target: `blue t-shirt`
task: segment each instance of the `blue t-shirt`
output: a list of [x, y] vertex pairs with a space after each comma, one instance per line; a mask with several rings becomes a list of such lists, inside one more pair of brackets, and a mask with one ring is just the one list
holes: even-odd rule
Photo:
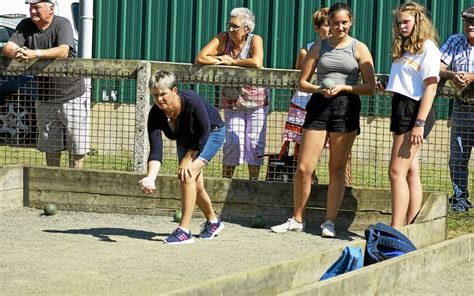
[[190, 90], [177, 91], [182, 103], [182, 109], [177, 122], [174, 132], [169, 125], [167, 115], [157, 106], [154, 104], [149, 113], [148, 120], [148, 132], [150, 144], [150, 152], [148, 161], [155, 160], [162, 162], [163, 154], [163, 147], [162, 132], [169, 140], [176, 140], [178, 145], [189, 150], [202, 151], [208, 139], [210, 132], [216, 129], [225, 126], [217, 109], [205, 101], [196, 93]]
[[463, 71], [473, 73], [474, 71], [474, 59], [470, 56], [472, 56], [472, 48], [464, 34], [454, 34], [448, 38], [444, 44], [440, 47], [441, 57], [441, 61], [450, 67], [452, 71], [456, 72]]

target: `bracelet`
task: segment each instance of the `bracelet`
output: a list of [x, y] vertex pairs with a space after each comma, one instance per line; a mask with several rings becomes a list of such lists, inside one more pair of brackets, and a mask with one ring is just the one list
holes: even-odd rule
[[425, 120], [420, 119], [416, 119], [415, 122], [415, 126], [418, 127], [424, 127], [426, 122]]
[[35, 53], [36, 57], [39, 58], [41, 57], [41, 50], [37, 49], [36, 48]]

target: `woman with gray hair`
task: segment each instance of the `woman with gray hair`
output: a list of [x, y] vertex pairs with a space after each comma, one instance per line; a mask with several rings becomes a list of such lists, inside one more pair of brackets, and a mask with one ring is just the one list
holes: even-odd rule
[[[227, 24], [227, 31], [217, 34], [199, 53], [196, 59], [196, 64], [207, 65], [230, 65], [248, 67], [261, 68], [263, 63], [263, 39], [258, 35], [251, 34], [255, 27], [255, 17], [252, 11], [247, 8], [242, 7], [240, 8], [235, 8], [230, 12], [230, 16]], [[248, 54], [244, 55], [241, 54], [244, 48]], [[249, 45], [251, 48], [245, 48]]]
[[[224, 115], [227, 129], [224, 147], [223, 168], [223, 177], [229, 178], [233, 176], [236, 166], [244, 162], [249, 164], [249, 179], [258, 179], [260, 168], [263, 163], [263, 158], [265, 147], [269, 92], [264, 88], [259, 88], [247, 85], [237, 87], [223, 87], [220, 105], [224, 108]], [[261, 68], [263, 64], [263, 39], [258, 35], [252, 34], [255, 26], [255, 16], [248, 8], [240, 7], [232, 10], [227, 23], [227, 31], [219, 33], [201, 50], [196, 58], [195, 64], [206, 65], [228, 65], [257, 68]]]

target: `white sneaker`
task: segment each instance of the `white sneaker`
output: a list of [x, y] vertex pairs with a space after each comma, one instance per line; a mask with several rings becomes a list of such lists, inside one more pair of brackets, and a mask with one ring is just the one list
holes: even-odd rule
[[334, 238], [336, 235], [335, 229], [334, 222], [330, 220], [326, 220], [321, 226], [322, 231], [321, 236], [327, 238]]
[[301, 223], [297, 221], [292, 217], [293, 218], [289, 218], [285, 223], [271, 227], [271, 231], [275, 232], [276, 233], [284, 233], [290, 231], [297, 231], [299, 232], [304, 230], [304, 223]]

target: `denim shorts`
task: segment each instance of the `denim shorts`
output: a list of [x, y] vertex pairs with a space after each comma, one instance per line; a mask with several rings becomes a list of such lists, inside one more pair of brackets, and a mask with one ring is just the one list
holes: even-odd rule
[[[404, 134], [412, 130], [415, 124], [416, 118], [417, 118], [420, 105], [420, 101], [416, 101], [410, 98], [400, 94], [394, 93], [392, 100], [392, 107], [391, 116], [390, 131], [398, 135]], [[426, 139], [433, 127], [435, 122], [435, 115], [433, 109], [431, 109], [426, 119], [423, 138]]]
[[361, 101], [358, 95], [346, 93], [342, 92], [331, 98], [327, 98], [323, 95], [319, 93], [314, 93], [306, 106], [306, 117], [303, 126], [304, 129], [313, 130], [324, 130], [330, 132], [345, 133], [355, 131], [355, 130], [360, 131], [360, 121]]
[[[210, 132], [208, 139], [202, 151], [198, 152], [198, 159], [206, 163], [209, 163], [223, 145], [225, 139], [226, 127], [225, 126], [221, 127], [217, 127]], [[184, 157], [189, 149], [183, 147], [179, 145], [177, 145], [178, 160], [181, 161]]]

